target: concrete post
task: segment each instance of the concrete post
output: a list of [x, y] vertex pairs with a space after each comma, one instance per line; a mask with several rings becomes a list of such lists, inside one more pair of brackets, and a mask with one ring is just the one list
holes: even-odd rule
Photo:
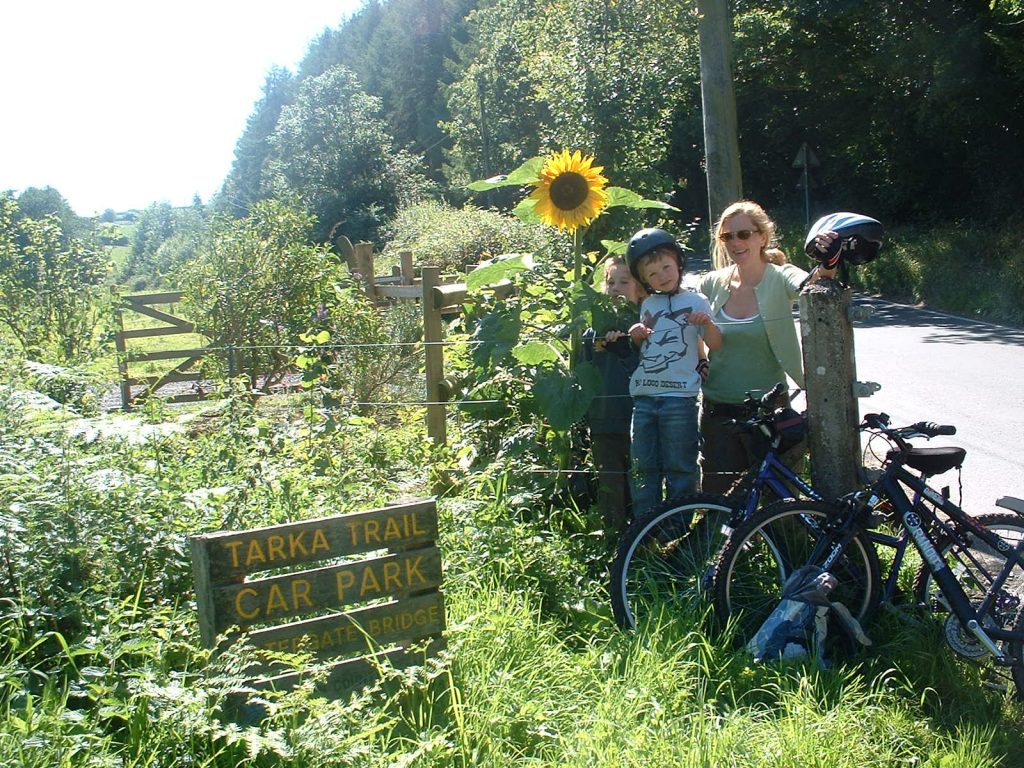
[[856, 378], [853, 330], [849, 320], [851, 290], [835, 280], [823, 279], [805, 288], [799, 299], [799, 303], [808, 421], [812, 484], [828, 499], [835, 498], [857, 488], [861, 451], [858, 430], [859, 412], [854, 390]]

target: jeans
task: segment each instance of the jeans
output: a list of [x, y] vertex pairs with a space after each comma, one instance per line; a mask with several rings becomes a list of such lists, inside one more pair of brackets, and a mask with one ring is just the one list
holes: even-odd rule
[[667, 499], [672, 499], [682, 494], [696, 492], [699, 478], [698, 457], [698, 422], [697, 401], [695, 397], [637, 397], [634, 401], [631, 436], [632, 440], [631, 450], [634, 473], [634, 488], [633, 503], [634, 515], [638, 517], [658, 505], [663, 499], [663, 485], [667, 485]]

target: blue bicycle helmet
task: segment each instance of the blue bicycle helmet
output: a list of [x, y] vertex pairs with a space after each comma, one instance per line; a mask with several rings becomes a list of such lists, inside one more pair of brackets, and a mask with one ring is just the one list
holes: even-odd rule
[[[828, 269], [833, 268], [840, 259], [851, 265], [860, 265], [872, 261], [878, 254], [884, 238], [882, 224], [876, 220], [860, 214], [847, 212], [837, 212], [822, 217], [815, 222], [808, 233], [805, 244], [805, 253], [821, 262]], [[815, 240], [818, 235], [831, 230], [840, 236], [831, 243], [829, 250], [823, 253], [816, 248]]]
[[638, 231], [629, 240], [626, 252], [626, 259], [630, 270], [635, 279], [643, 285], [645, 285], [639, 274], [638, 265], [642, 257], [659, 247], [668, 247], [675, 252], [679, 261], [680, 275], [685, 271], [687, 260], [686, 254], [683, 249], [672, 235], [664, 229], [656, 228], [646, 228]]

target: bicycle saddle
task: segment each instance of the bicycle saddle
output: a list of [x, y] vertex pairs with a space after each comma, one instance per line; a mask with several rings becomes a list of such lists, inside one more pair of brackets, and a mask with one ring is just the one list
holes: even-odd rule
[[941, 474], [951, 469], [960, 467], [966, 455], [966, 450], [958, 447], [946, 447], [922, 448], [912, 447], [901, 454], [906, 465], [929, 476]]
[[[871, 261], [877, 256], [884, 238], [882, 223], [874, 219], [860, 214], [847, 212], [837, 212], [822, 217], [816, 221], [809, 231], [805, 243], [805, 253], [832, 268], [839, 258], [852, 265], [860, 265]], [[840, 236], [831, 243], [827, 252], [823, 253], [816, 248], [815, 240], [818, 235], [832, 230]]]

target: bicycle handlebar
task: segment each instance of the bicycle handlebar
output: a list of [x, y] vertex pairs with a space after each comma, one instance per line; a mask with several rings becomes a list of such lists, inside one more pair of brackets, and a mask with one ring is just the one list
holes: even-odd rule
[[916, 437], [924, 437], [929, 438], [944, 435], [955, 435], [957, 430], [955, 426], [938, 424], [934, 422], [921, 421], [905, 427], [897, 428], [890, 427], [890, 417], [884, 413], [873, 413], [865, 415], [860, 429], [873, 429], [893, 439], [899, 446], [901, 450], [906, 450], [908, 446], [906, 440]]
[[[729, 419], [725, 423], [731, 426], [739, 427], [748, 432], [752, 432], [766, 427], [772, 431], [773, 415], [776, 409], [776, 399], [788, 390], [785, 382], [779, 382], [769, 391], [758, 397], [748, 390], [744, 404], [750, 413], [747, 419]], [[799, 394], [801, 390], [797, 389], [791, 394], [792, 398]]]
[[921, 434], [931, 437], [943, 435], [955, 435], [957, 431], [955, 426], [951, 425], [943, 425], [932, 422], [919, 422], [905, 429], [911, 429]]

